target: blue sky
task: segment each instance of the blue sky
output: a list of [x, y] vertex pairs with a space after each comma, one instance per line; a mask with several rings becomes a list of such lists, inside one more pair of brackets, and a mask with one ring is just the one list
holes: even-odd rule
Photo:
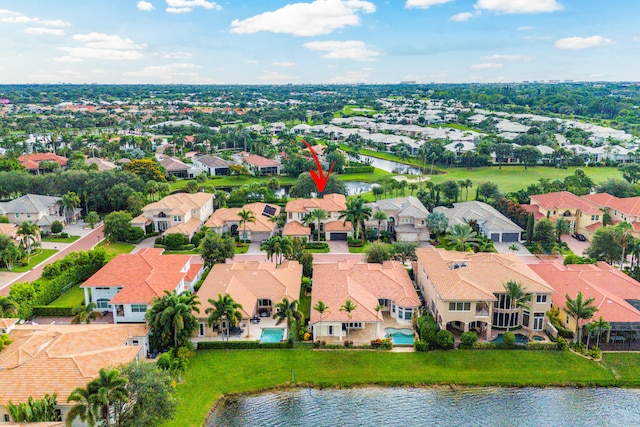
[[638, 0], [368, 0], [237, 0], [216, 2], [209, 0], [24, 0], [18, 1], [0, 0], [0, 83], [200, 83], [204, 84], [339, 83], [393, 83], [405, 80], [422, 82], [504, 82], [530, 80], [638, 80], [640, 68], [640, 30], [637, 26], [640, 4]]

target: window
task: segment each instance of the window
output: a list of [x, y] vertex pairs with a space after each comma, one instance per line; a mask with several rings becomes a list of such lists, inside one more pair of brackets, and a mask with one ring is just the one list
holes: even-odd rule
[[109, 308], [108, 299], [99, 299], [96, 301], [96, 305], [98, 309], [107, 309]]
[[131, 307], [132, 312], [135, 313], [145, 313], [147, 309], [147, 306], [144, 304], [132, 304]]
[[4, 414], [4, 421], [8, 423], [9, 421], [10, 423], [10, 418], [9, 414]]
[[270, 299], [258, 299], [258, 306], [261, 307], [270, 307], [272, 304]]
[[348, 322], [346, 324], [349, 329], [362, 329], [363, 327], [363, 323], [361, 322]]
[[19, 218], [20, 214], [19, 213], [15, 213], [15, 218]]
[[568, 326], [569, 322], [569, 316], [567, 315], [565, 320], [565, 324], [567, 324]]
[[176, 215], [173, 216], [173, 221], [176, 222], [181, 222], [182, 220], [182, 216]]
[[470, 311], [470, 302], [450, 302], [449, 305], [449, 311]]
[[31, 217], [30, 213], [27, 213], [26, 216], [27, 218], [31, 218]]
[[546, 303], [547, 301], [547, 295], [537, 295], [536, 298], [536, 303]]
[[137, 346], [139, 345], [139, 341], [137, 340], [132, 340], [132, 344], [133, 346]]
[[204, 336], [204, 323], [199, 323], [199, 336]]
[[329, 327], [328, 325], [328, 334], [326, 335], [330, 336], [333, 336], [334, 334], [334, 328], [331, 324]]
[[591, 220], [594, 221], [598, 221], [599, 219], [599, 215], [591, 215]]

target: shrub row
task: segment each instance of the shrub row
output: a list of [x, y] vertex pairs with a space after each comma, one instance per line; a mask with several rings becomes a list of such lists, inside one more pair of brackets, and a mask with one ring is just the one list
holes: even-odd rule
[[191, 244], [187, 244], [183, 245], [173, 248], [169, 248], [164, 245], [158, 244], [154, 244], [154, 248], [163, 248], [168, 250], [181, 251], [189, 251], [194, 249], [196, 245]]
[[328, 249], [328, 244], [324, 242], [307, 242], [305, 245], [305, 249]]
[[360, 239], [348, 238], [348, 246], [351, 247], [362, 247], [364, 244], [365, 243], [361, 240]]
[[197, 344], [197, 350], [211, 350], [234, 349], [283, 349], [292, 348], [292, 343], [288, 341], [287, 342], [267, 343], [262, 343], [259, 341], [231, 341], [227, 342], [221, 341], [202, 341]]
[[33, 315], [39, 317], [69, 317], [73, 316], [73, 308], [69, 307], [41, 306], [33, 306]]

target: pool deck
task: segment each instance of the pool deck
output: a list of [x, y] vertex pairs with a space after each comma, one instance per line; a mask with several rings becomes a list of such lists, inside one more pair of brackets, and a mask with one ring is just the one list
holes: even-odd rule
[[400, 324], [386, 312], [380, 314], [383, 320], [378, 329], [377, 324], [367, 323], [364, 329], [353, 329], [349, 330], [348, 339], [345, 333], [342, 337], [342, 342], [339, 336], [323, 336], [319, 338], [329, 344], [340, 344], [346, 340], [353, 341], [355, 345], [370, 344], [371, 341], [376, 339], [385, 337], [385, 328], [408, 329], [412, 329], [411, 323], [407, 324]]
[[[276, 320], [270, 317], [260, 318], [260, 323], [252, 323], [247, 320], [243, 320], [239, 326], [245, 331], [240, 335], [233, 335], [229, 337], [229, 341], [255, 341], [260, 340], [262, 329], [277, 328], [281, 328], [285, 329], [284, 339], [287, 339], [286, 323], [281, 323], [280, 325], [276, 325]], [[193, 337], [192, 342], [196, 343], [200, 341], [223, 341], [223, 335], [219, 334], [214, 337]]]

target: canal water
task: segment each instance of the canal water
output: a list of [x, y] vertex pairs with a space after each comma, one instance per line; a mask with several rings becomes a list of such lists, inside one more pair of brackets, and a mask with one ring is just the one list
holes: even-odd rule
[[468, 388], [454, 390], [447, 387], [429, 388], [368, 388], [334, 390], [295, 389], [252, 396], [242, 396], [220, 404], [208, 422], [207, 427], [230, 426], [399, 426], [552, 426], [640, 426], [640, 390], [612, 388]]

